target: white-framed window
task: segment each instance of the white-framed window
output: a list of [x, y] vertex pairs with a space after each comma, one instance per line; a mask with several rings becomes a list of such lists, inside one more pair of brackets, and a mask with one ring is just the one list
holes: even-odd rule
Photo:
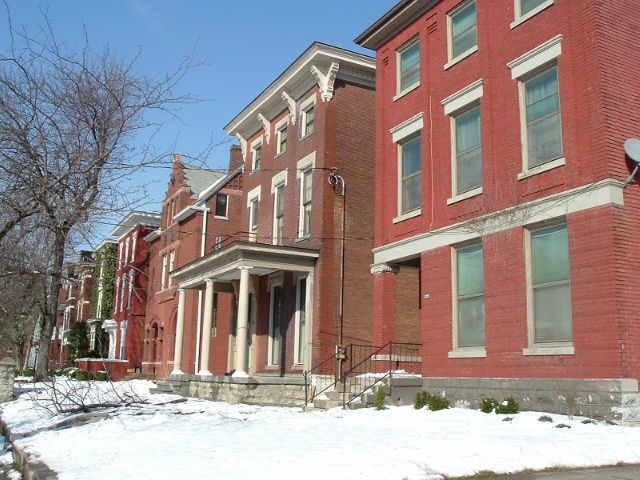
[[563, 344], [572, 344], [572, 321], [570, 267], [567, 224], [563, 223], [546, 227], [527, 229], [525, 233], [525, 249], [528, 253], [527, 264], [529, 339], [529, 347]]
[[398, 216], [392, 221], [396, 223], [421, 214], [422, 202], [422, 189], [421, 166], [422, 162], [421, 149], [421, 130], [423, 126], [423, 112], [403, 122], [390, 130], [393, 142], [397, 145], [398, 172], [397, 179], [397, 194]]
[[124, 247], [122, 243], [123, 242], [119, 242], [118, 247], [119, 250], [118, 255], [118, 267], [119, 269], [122, 268], [123, 264], [124, 252]]
[[119, 312], [123, 312], [125, 308], [125, 303], [124, 298], [125, 300], [126, 284], [127, 277], [125, 273], [121, 278], [120, 287]]
[[313, 188], [313, 170], [315, 166], [315, 152], [313, 152], [297, 162], [297, 170], [296, 174], [299, 182], [300, 200], [298, 237], [303, 238], [311, 235], [311, 220], [312, 210]]
[[126, 352], [127, 330], [127, 324], [128, 322], [126, 320], [121, 322], [120, 329], [120, 346], [119, 359], [121, 360], [125, 360], [126, 358]]
[[416, 88], [420, 85], [420, 45], [419, 38], [416, 37], [397, 50], [396, 59], [397, 57], [397, 79], [396, 98]]
[[273, 243], [277, 245], [282, 245], [283, 241], [284, 220], [285, 200], [285, 183], [281, 183], [275, 186], [274, 195], [274, 214], [273, 237]]
[[454, 313], [454, 336], [453, 340], [454, 350], [461, 349], [482, 349], [485, 345], [485, 320], [483, 248], [481, 243], [453, 248], [453, 271], [454, 303], [453, 307]]
[[561, 54], [562, 35], [558, 35], [507, 64], [514, 78], [518, 81], [521, 121], [522, 171], [518, 176], [519, 180], [566, 164], [563, 153], [558, 70], [557, 59]]
[[118, 301], [120, 293], [120, 277], [117, 277], [115, 281], [115, 292], [113, 306], [113, 313], [115, 314], [118, 310]]
[[315, 94], [303, 102], [300, 107], [301, 115], [301, 139], [313, 134], [315, 127]]
[[216, 195], [215, 218], [228, 218], [228, 195], [223, 193], [219, 193]]
[[305, 276], [297, 279], [296, 286], [296, 303], [295, 326], [294, 363], [300, 365], [304, 365], [306, 353], [308, 330], [307, 332], [308, 290], [308, 278]]
[[251, 171], [258, 171], [261, 167], [262, 153], [262, 137], [260, 137], [253, 141], [251, 145], [251, 150], [252, 162]]
[[554, 4], [554, 0], [514, 0], [514, 7], [515, 19], [511, 24], [512, 29], [551, 6]]
[[254, 242], [257, 241], [257, 235], [259, 220], [259, 216], [261, 193], [261, 186], [260, 184], [248, 193], [247, 198], [247, 207], [249, 211], [249, 240]]
[[449, 13], [447, 17], [448, 31], [448, 60], [452, 63], [456, 60], [460, 60], [464, 58], [477, 50], [477, 25], [476, 0], [470, 0], [462, 3]]
[[524, 126], [526, 130], [527, 160], [529, 169], [563, 157], [562, 132], [557, 66], [553, 65], [530, 77], [522, 80], [521, 85], [524, 108]]
[[282, 341], [282, 280], [279, 278], [270, 282], [270, 300], [269, 323], [268, 354], [268, 365], [275, 366], [280, 364]]
[[138, 237], [138, 233], [137, 231], [133, 233], [132, 240], [132, 245], [131, 262], [135, 261], [137, 246]]
[[[175, 267], [175, 262], [176, 252], [175, 250], [171, 250], [169, 254], [169, 264], [168, 271], [169, 273], [173, 271]], [[172, 287], [173, 281], [173, 280], [170, 276], [168, 280], [168, 285]]]
[[127, 309], [131, 309], [133, 300], [134, 284], [134, 273], [135, 273], [133, 269], [132, 268], [129, 272], [128, 279], [128, 294]]
[[276, 135], [276, 155], [284, 154], [287, 150], [288, 134], [288, 130], [289, 114], [277, 123], [275, 127]]
[[161, 290], [165, 290], [167, 285], [167, 255], [165, 254], [163, 255], [162, 256], [162, 260], [161, 281]]
[[129, 260], [130, 243], [131, 239], [130, 237], [127, 237], [125, 241], [125, 246], [124, 263], [127, 263]]

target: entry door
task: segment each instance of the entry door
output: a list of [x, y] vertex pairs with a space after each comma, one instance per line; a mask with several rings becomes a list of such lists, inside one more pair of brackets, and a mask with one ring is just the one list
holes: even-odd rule
[[279, 284], [274, 284], [271, 288], [270, 326], [269, 339], [269, 365], [279, 365], [281, 357], [281, 343], [282, 307], [282, 286]]

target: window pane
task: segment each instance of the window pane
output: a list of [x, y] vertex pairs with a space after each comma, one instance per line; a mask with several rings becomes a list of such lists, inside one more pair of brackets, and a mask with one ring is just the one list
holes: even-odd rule
[[420, 137], [417, 137], [403, 144], [401, 148], [402, 152], [402, 176], [406, 177], [420, 171], [421, 169], [421, 152]]
[[402, 180], [402, 213], [405, 213], [421, 207], [421, 174], [419, 173]]
[[215, 215], [217, 216], [226, 217], [227, 215], [227, 201], [228, 199], [226, 194], [218, 194], [217, 197], [216, 204], [216, 208]]
[[561, 134], [561, 124], [559, 112], [555, 114], [538, 121], [528, 126], [527, 130], [528, 138], [528, 158], [530, 167], [536, 166], [561, 157], [563, 153]]
[[483, 251], [481, 245], [473, 245], [475, 246], [457, 250], [457, 266], [458, 296], [477, 294], [484, 292], [483, 259]]
[[559, 110], [558, 82], [557, 75], [557, 68], [554, 67], [546, 72], [531, 79], [525, 83], [526, 95], [527, 123], [531, 122], [537, 119], [555, 112]]
[[305, 206], [303, 216], [304, 214], [303, 221], [303, 236], [310, 235], [311, 225], [311, 204], [309, 204]]
[[531, 233], [532, 241], [532, 252], [533, 258], [532, 262], [533, 286], [543, 283], [555, 282], [569, 279], [569, 266], [568, 239], [566, 225], [561, 225], [554, 227], [536, 231]]
[[484, 296], [459, 299], [458, 304], [458, 346], [462, 347], [473, 346], [481, 346], [485, 344], [485, 330], [484, 307]]
[[545, 1], [547, 0], [521, 0], [521, 15], [525, 15], [527, 13], [540, 5]]
[[533, 288], [533, 304], [535, 320], [535, 342], [559, 342], [572, 340], [572, 325], [570, 295], [570, 285], [568, 282], [564, 284]]
[[312, 201], [312, 171], [313, 170], [309, 169], [304, 171], [303, 176], [303, 203], [306, 204]]
[[314, 129], [314, 120], [315, 118], [314, 107], [310, 107], [305, 113], [305, 130], [304, 135], [309, 135], [313, 133]]
[[276, 216], [279, 217], [283, 216], [284, 212], [284, 185], [281, 185], [276, 188]]
[[272, 341], [271, 364], [276, 365], [280, 363], [281, 318], [281, 297], [282, 291], [281, 286], [277, 285], [272, 287], [273, 291], [272, 318], [272, 332], [271, 330]]
[[419, 42], [417, 42], [412, 45], [400, 53], [400, 75], [401, 81], [400, 90], [403, 90], [408, 87], [419, 81]]
[[452, 57], [456, 57], [477, 44], [476, 8], [475, 2], [474, 2], [455, 14], [451, 19], [452, 25]]
[[296, 359], [298, 363], [304, 363], [304, 350], [306, 341], [306, 279], [301, 279], [298, 284], [299, 286], [299, 303], [298, 307], [299, 313], [299, 322], [298, 345], [298, 358]]
[[456, 142], [457, 162], [456, 166], [457, 180], [457, 193], [462, 193], [482, 185], [482, 156], [480, 132], [480, 107], [475, 108], [457, 117], [456, 118]]

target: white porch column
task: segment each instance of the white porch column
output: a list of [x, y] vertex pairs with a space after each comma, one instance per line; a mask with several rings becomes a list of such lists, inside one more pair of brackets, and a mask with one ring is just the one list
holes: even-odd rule
[[185, 373], [181, 370], [184, 333], [185, 307], [185, 301], [186, 293], [185, 289], [179, 288], [178, 290], [179, 294], [178, 301], [177, 322], [176, 329], [174, 355], [174, 367], [171, 374], [176, 375]]
[[211, 334], [213, 314], [214, 283], [212, 279], [206, 279], [206, 286], [204, 306], [204, 317], [203, 328], [201, 338], [201, 358], [199, 375], [212, 375], [208, 368], [209, 364], [211, 339]]
[[306, 303], [305, 308], [306, 320], [306, 338], [304, 342], [304, 347], [305, 351], [304, 358], [304, 370], [311, 370], [313, 363], [313, 357], [315, 352], [313, 350], [313, 321], [314, 299], [314, 271], [310, 271], [307, 276], [306, 287]]
[[247, 369], [247, 341], [248, 337], [249, 287], [249, 283], [250, 279], [249, 272], [250, 267], [239, 267], [241, 272], [240, 277], [238, 307], [237, 329], [236, 336], [236, 352], [234, 377], [248, 377]]

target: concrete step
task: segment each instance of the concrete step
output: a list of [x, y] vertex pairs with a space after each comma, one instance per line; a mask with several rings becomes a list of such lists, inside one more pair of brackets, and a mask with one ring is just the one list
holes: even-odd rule
[[313, 406], [318, 409], [321, 409], [326, 410], [331, 408], [342, 407], [342, 400], [330, 400], [327, 398], [322, 398], [314, 400]]

